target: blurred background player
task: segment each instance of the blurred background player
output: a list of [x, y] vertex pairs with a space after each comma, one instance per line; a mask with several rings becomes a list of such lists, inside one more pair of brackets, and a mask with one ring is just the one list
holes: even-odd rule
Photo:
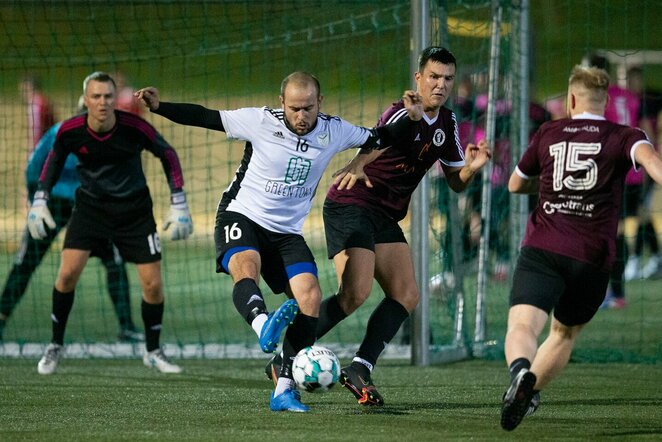
[[[580, 331], [593, 317], [602, 303], [616, 255], [616, 233], [618, 228], [625, 176], [631, 167], [643, 167], [657, 183], [662, 183], [662, 162], [644, 132], [638, 129], [609, 122], [604, 117], [608, 97], [609, 75], [600, 68], [575, 66], [569, 78], [567, 99], [569, 118], [545, 123], [534, 136], [509, 181], [509, 190], [514, 193], [538, 193], [538, 204], [530, 215], [513, 277], [505, 347], [505, 355], [511, 379], [502, 401], [501, 427], [509, 431], [515, 429], [526, 415], [533, 413], [539, 405], [539, 393], [567, 364]], [[538, 348], [538, 338], [553, 311], [549, 335]]]
[[170, 212], [163, 229], [172, 227], [171, 236], [173, 240], [185, 239], [192, 233], [193, 227], [183, 188], [184, 180], [177, 153], [150, 124], [136, 115], [114, 109], [116, 88], [112, 77], [103, 72], [93, 72], [83, 82], [84, 100], [87, 112], [64, 121], [57, 134], [53, 148], [46, 160], [28, 217], [28, 225], [32, 238], [43, 239], [48, 235], [47, 228], [54, 229], [56, 225], [47, 206], [48, 199], [69, 155], [73, 152], [78, 158], [81, 184], [76, 193], [76, 201], [68, 226], [61, 255], [61, 264], [52, 292], [52, 338], [37, 366], [38, 374], [49, 375], [56, 371], [64, 349], [64, 337], [67, 321], [73, 305], [76, 286], [92, 251], [112, 241], [125, 261], [134, 262], [143, 291], [141, 310], [144, 325], [146, 351], [143, 357], [144, 365], [164, 373], [181, 373], [181, 368], [168, 360], [160, 346], [160, 339], [164, 307], [164, 295], [161, 274], [161, 246], [152, 210], [153, 206], [142, 165], [141, 152], [146, 149], [161, 161], [171, 194]]
[[[61, 174], [52, 190], [48, 205], [56, 225], [44, 239], [33, 239], [26, 226], [14, 263], [7, 278], [0, 300], [0, 342], [3, 338], [3, 331], [8, 319], [26, 291], [29, 281], [61, 229], [67, 224], [74, 206], [75, 193], [80, 184], [77, 169], [78, 161], [74, 155], [68, 155]], [[106, 270], [108, 291], [119, 321], [120, 330], [118, 340], [126, 342], [135, 342], [144, 341], [144, 335], [137, 330], [132, 320], [128, 279], [124, 263], [116, 248], [109, 242], [92, 252], [92, 256], [99, 256]], [[37, 145], [28, 162], [26, 170], [26, 179], [28, 194], [32, 204], [32, 196], [37, 189], [40, 173], [48, 155], [51, 151], [61, 123], [57, 123], [48, 129]], [[80, 114], [86, 110], [81, 95], [77, 110]]]
[[[617, 236], [617, 254], [615, 263], [611, 274], [609, 287], [601, 307], [620, 309], [626, 307], [625, 292], [625, 276], [626, 264], [629, 254], [629, 245], [625, 235], [625, 219], [638, 216], [643, 194], [643, 171], [631, 168], [626, 175], [622, 209]], [[608, 89], [608, 100], [605, 111], [604, 116], [608, 121], [637, 128], [640, 106], [640, 97], [632, 91], [620, 87], [613, 80]], [[610, 73], [610, 65], [606, 57], [595, 54], [590, 54], [582, 60], [582, 65], [596, 67]]]
[[54, 125], [56, 120], [53, 106], [47, 95], [43, 91], [39, 79], [33, 75], [27, 75], [22, 80], [19, 85], [21, 95], [26, 106], [27, 114], [28, 138], [28, 155], [31, 154], [39, 141], [44, 135], [48, 129]]
[[129, 83], [127, 78], [124, 72], [118, 70], [110, 74], [114, 80], [117, 88], [117, 96], [115, 108], [121, 110], [132, 113], [141, 117], [145, 108], [134, 94], [135, 90]]
[[[624, 277], [626, 281], [657, 276], [660, 267], [661, 259], [657, 234], [652, 216], [653, 212], [656, 208], [652, 207], [655, 184], [645, 173], [643, 177], [639, 208], [637, 215], [638, 221], [634, 248], [627, 261], [624, 273]], [[659, 152], [659, 145], [658, 120], [662, 111], [662, 93], [645, 87], [644, 75], [642, 67], [636, 66], [627, 70], [627, 81], [628, 89], [639, 96], [640, 101], [639, 114], [637, 120], [638, 126], [647, 133], [655, 148]], [[649, 246], [650, 255], [644, 266], [642, 259], [645, 244]]]

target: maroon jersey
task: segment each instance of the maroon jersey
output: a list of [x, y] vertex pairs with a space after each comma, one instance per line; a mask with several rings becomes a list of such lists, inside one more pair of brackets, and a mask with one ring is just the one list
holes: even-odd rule
[[537, 205], [530, 215], [522, 245], [535, 247], [594, 264], [605, 270], [610, 270], [615, 258], [615, 242], [626, 172], [633, 166], [633, 150], [642, 143], [651, 144], [643, 131], [606, 121], [603, 117], [583, 113], [573, 119], [563, 119], [545, 123], [534, 136], [515, 171], [524, 178], [539, 176], [539, 196]]
[[[424, 115], [419, 124], [413, 125], [406, 137], [399, 138], [374, 161], [364, 167], [364, 171], [373, 184], [373, 188], [367, 188], [363, 182], [358, 182], [352, 189], [339, 191], [333, 184], [327, 194], [327, 199], [342, 204], [352, 204], [376, 210], [397, 221], [405, 217], [412, 194], [427, 171], [438, 160], [449, 167], [464, 167], [464, 152], [459, 141], [456, 118], [453, 112], [443, 106], [435, 118], [431, 119]], [[378, 126], [392, 123], [408, 116], [402, 100], [391, 105], [382, 115], [378, 122]]]
[[138, 116], [127, 112], [116, 110], [116, 123], [111, 131], [104, 133], [96, 133], [87, 126], [87, 114], [78, 115], [63, 122], [57, 134], [54, 145], [43, 167], [40, 179], [39, 189], [50, 191], [57, 180], [69, 153], [75, 154], [79, 161], [78, 169], [81, 183], [80, 192], [91, 200], [102, 201], [110, 199], [126, 199], [145, 191], [147, 187], [146, 179], [142, 169], [141, 154], [143, 149], [148, 150], [161, 160], [172, 193], [183, 188], [183, 177], [177, 153], [150, 124]]

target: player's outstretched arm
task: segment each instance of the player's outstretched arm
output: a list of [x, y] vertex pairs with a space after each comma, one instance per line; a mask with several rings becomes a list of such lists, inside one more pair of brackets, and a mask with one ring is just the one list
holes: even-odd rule
[[200, 105], [184, 103], [173, 103], [161, 101], [158, 89], [151, 87], [145, 87], [135, 92], [134, 95], [153, 112], [179, 124], [206, 128], [211, 130], [224, 131], [224, 129], [219, 111], [206, 108]]

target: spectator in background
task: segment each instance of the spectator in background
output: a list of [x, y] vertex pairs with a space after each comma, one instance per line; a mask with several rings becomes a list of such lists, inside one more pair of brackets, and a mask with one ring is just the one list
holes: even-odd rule
[[[626, 262], [628, 258], [628, 243], [625, 237], [624, 226], [625, 217], [637, 217], [642, 200], [643, 171], [631, 168], [625, 178], [625, 186], [623, 196], [623, 203], [617, 236], [616, 248], [617, 252], [616, 259], [610, 275], [610, 284], [601, 308], [613, 308], [620, 309], [626, 307], [625, 294], [625, 280]], [[613, 81], [608, 88], [608, 100], [604, 114], [608, 121], [632, 127], [637, 127], [640, 104], [640, 100], [636, 93], [618, 86]], [[609, 73], [610, 67], [608, 60], [603, 56], [595, 54], [588, 54], [582, 61], [582, 65], [586, 67], [596, 67]], [[631, 262], [629, 267], [638, 266], [638, 263]]]
[[118, 70], [110, 75], [114, 79], [117, 89], [117, 96], [115, 108], [121, 110], [132, 113], [139, 116], [142, 116], [144, 108], [139, 99], [134, 95], [135, 89], [129, 84], [126, 76], [123, 72]]
[[49, 99], [42, 90], [40, 82], [36, 76], [28, 75], [22, 79], [19, 86], [22, 97], [27, 109], [28, 135], [28, 143], [29, 149], [28, 154], [31, 154], [40, 139], [43, 137], [47, 130], [55, 124], [55, 116], [52, 104]]
[[[13, 266], [10, 271], [0, 298], [0, 341], [3, 341], [3, 332], [7, 321], [16, 306], [24, 295], [31, 278], [60, 231], [67, 223], [73, 210], [76, 190], [80, 184], [77, 169], [78, 161], [74, 155], [70, 155], [67, 159], [60, 177], [52, 190], [48, 205], [56, 225], [44, 239], [32, 239], [26, 226]], [[137, 330], [131, 318], [131, 311], [128, 279], [124, 263], [113, 243], [108, 242], [93, 251], [92, 255], [100, 258], [106, 270], [108, 291], [119, 321], [120, 328], [119, 341], [136, 342], [144, 341], [144, 335]], [[62, 123], [57, 123], [48, 130], [38, 143], [28, 162], [26, 170], [26, 180], [29, 197], [33, 195], [37, 189], [40, 174], [47, 157], [52, 150], [56, 135]], [[85, 112], [85, 107], [81, 97], [77, 113]]]
[[[490, 180], [492, 194], [489, 247], [496, 257], [491, 277], [497, 281], [505, 281], [509, 274], [509, 235], [509, 215], [510, 197], [507, 187], [511, 166], [510, 124], [512, 116], [512, 104], [509, 100], [497, 99], [495, 103], [495, 128], [492, 172]], [[481, 173], [468, 187], [466, 192], [468, 214], [465, 229], [465, 251], [468, 258], [475, 257], [481, 234], [482, 178]], [[471, 112], [465, 111], [465, 119], [459, 123], [458, 129], [460, 142], [463, 145], [485, 138], [485, 122], [489, 96], [485, 93], [476, 96], [471, 102], [474, 106]], [[531, 137], [543, 123], [551, 119], [551, 114], [542, 106], [534, 102], [529, 102], [529, 133]], [[469, 100], [463, 98], [460, 103], [464, 109], [470, 109], [465, 105]], [[486, 79], [480, 80], [485, 76], [479, 76], [479, 82], [487, 83]], [[535, 196], [532, 196], [531, 208], [535, 205]]]
[[567, 117], [565, 98], [566, 100], [565, 94], [557, 96], [552, 96], [547, 98], [544, 103], [544, 108], [549, 114], [551, 120], [555, 120]]
[[[639, 224], [635, 241], [634, 254], [628, 258], [625, 273], [625, 281], [641, 278], [649, 278], [657, 275], [660, 269], [661, 259], [657, 235], [651, 216], [653, 193], [656, 185], [647, 175], [643, 173], [642, 194], [638, 214]], [[648, 134], [655, 148], [659, 151], [658, 132], [658, 121], [662, 107], [662, 93], [658, 91], [646, 90], [644, 80], [642, 68], [637, 66], [629, 69], [627, 73], [627, 81], [628, 89], [638, 95], [640, 99], [640, 111], [637, 119], [639, 127]], [[650, 252], [650, 257], [644, 266], [640, 266], [643, 249], [645, 244], [649, 244]]]

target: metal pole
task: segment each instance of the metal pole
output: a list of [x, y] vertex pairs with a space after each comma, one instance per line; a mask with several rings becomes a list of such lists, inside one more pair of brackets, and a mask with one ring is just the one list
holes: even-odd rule
[[[429, 350], [429, 273], [428, 269], [429, 265], [428, 227], [429, 221], [429, 182], [426, 175], [412, 196], [411, 211], [411, 250], [420, 293], [420, 301], [412, 315], [411, 328], [411, 360], [413, 365], [428, 366], [430, 361]], [[411, 35], [410, 73], [418, 70], [417, 62], [418, 54], [428, 45], [430, 30], [430, 10], [428, 0], [413, 0], [411, 6]]]
[[[520, 31], [519, 35], [520, 45], [520, 60], [519, 67], [522, 84], [520, 100], [521, 104], [520, 115], [520, 142], [519, 149], [514, 149], [517, 157], [513, 159], [513, 168], [521, 156], [528, 146], [530, 127], [529, 111], [530, 93], [529, 68], [530, 62], [529, 55], [530, 51], [529, 46], [529, 0], [521, 0], [520, 21]], [[512, 250], [519, 250], [519, 241], [523, 238], [528, 216], [528, 196], [524, 195], [517, 195], [520, 201], [518, 215], [516, 236], [517, 247]], [[515, 255], [510, 258], [514, 259]]]
[[[479, 247], [479, 253], [476, 310], [476, 320], [474, 338], [474, 354], [478, 357], [482, 356], [482, 348], [485, 338], [486, 315], [484, 309], [486, 293], [488, 254], [489, 256], [489, 231], [491, 215], [491, 185], [492, 163], [491, 160], [483, 169], [482, 178], [481, 235]], [[493, 0], [492, 4], [493, 14], [490, 57], [488, 95], [488, 103], [486, 121], [486, 137], [489, 143], [494, 143], [496, 114], [495, 110], [496, 92], [499, 68], [500, 38], [500, 31], [502, 8], [498, 0]]]
[[[515, 32], [513, 36], [513, 53], [511, 57], [511, 65], [516, 69], [517, 75], [512, 76], [518, 80], [518, 84], [513, 87], [513, 112], [510, 118], [512, 131], [510, 135], [511, 145], [510, 157], [512, 171], [527, 147], [530, 128], [529, 109], [530, 96], [529, 83], [529, 55], [528, 0], [513, 1], [513, 20]], [[529, 200], [527, 195], [510, 194], [509, 232], [510, 236], [509, 247], [509, 256], [512, 269], [517, 258], [521, 241], [523, 237], [527, 221]]]

